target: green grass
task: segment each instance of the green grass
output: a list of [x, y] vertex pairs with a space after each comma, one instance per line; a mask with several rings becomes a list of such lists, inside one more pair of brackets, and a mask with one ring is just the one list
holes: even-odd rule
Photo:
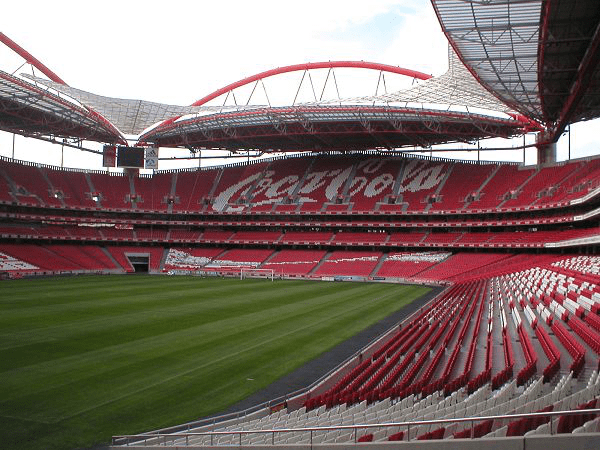
[[213, 279], [185, 277], [117, 276], [84, 277], [10, 281], [0, 284], [0, 447], [7, 449], [74, 449], [109, 442], [112, 435], [136, 433], [185, 422], [221, 411], [387, 316], [426, 292], [428, 288], [385, 284]]

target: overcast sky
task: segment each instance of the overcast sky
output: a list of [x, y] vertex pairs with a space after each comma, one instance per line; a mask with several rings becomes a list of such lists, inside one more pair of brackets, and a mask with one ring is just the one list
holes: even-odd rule
[[[8, 2], [2, 5], [2, 31], [44, 63], [69, 85], [105, 96], [141, 99], [165, 103], [186, 105], [227, 84], [262, 71], [291, 64], [332, 60], [363, 60], [399, 66], [439, 76], [447, 69], [447, 44], [429, 0], [372, 0], [368, 1], [342, 0], [289, 2], [256, 0], [207, 2], [195, 1], [97, 1], [50, 1]], [[571, 139], [571, 157], [599, 154], [597, 139], [600, 126], [597, 121], [574, 126]], [[61, 163], [60, 146], [46, 146], [17, 136], [15, 157], [57, 165]], [[101, 158], [65, 149], [64, 165], [100, 169]], [[2, 49], [0, 53], [0, 69], [11, 72], [17, 70], [22, 61]], [[12, 136], [2, 132], [0, 136], [0, 155], [12, 156]], [[522, 159], [522, 151], [491, 155], [487, 159]], [[282, 95], [292, 101], [299, 82], [290, 80]], [[365, 90], [361, 95], [373, 95], [376, 87], [373, 82], [361, 82]], [[566, 139], [562, 139], [559, 146], [559, 159], [566, 159]], [[490, 147], [508, 144], [489, 141]], [[341, 92], [342, 96], [359, 95], [354, 92]], [[170, 168], [169, 164], [161, 164], [161, 168]]]

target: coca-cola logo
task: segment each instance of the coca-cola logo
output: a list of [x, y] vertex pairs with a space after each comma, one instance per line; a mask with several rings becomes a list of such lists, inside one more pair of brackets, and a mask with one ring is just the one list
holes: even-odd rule
[[[299, 188], [300, 175], [279, 174], [272, 170], [253, 174], [226, 188], [216, 195], [212, 207], [216, 211], [242, 211], [246, 205], [235, 205], [233, 200], [243, 197], [251, 197], [251, 206], [257, 206], [267, 204], [281, 203], [287, 198], [295, 194], [298, 203], [331, 202], [343, 195], [347, 185], [347, 194], [350, 199], [362, 195], [368, 198], [374, 198], [392, 193], [395, 181], [398, 175], [398, 166], [390, 163], [391, 159], [371, 158], [357, 163], [353, 178], [349, 181], [353, 173], [353, 165], [335, 169], [309, 172]], [[398, 192], [417, 192], [421, 190], [428, 190], [438, 185], [446, 173], [446, 166], [442, 164], [433, 164], [427, 161], [414, 160], [407, 163], [398, 182]]]

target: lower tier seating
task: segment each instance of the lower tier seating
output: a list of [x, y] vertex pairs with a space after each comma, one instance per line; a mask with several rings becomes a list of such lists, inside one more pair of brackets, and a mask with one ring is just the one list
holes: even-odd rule
[[[600, 432], [600, 418], [594, 413], [573, 416], [561, 414], [547, 415], [557, 411], [594, 409], [600, 400], [599, 349], [598, 320], [586, 321], [588, 317], [597, 318], [600, 311], [600, 258], [592, 256], [567, 256], [518, 271], [456, 283], [377, 342], [350, 360], [346, 366], [302, 396], [289, 400], [283, 409], [265, 409], [246, 418], [189, 429], [190, 432], [222, 432], [215, 436], [171, 437], [173, 445], [182, 444], [205, 446], [241, 445], [323, 444], [516, 436], [557, 433]], [[449, 420], [442, 424], [377, 426], [381, 424], [435, 420]], [[238, 431], [254, 431], [284, 429], [289, 431], [274, 434], [270, 432], [238, 435]], [[534, 416], [499, 419], [494, 416], [539, 413]], [[298, 429], [311, 427], [330, 427], [321, 431], [306, 432]], [[477, 421], [457, 422], [452, 419], [480, 417]], [[335, 428], [344, 425], [359, 427], [348, 429]]]

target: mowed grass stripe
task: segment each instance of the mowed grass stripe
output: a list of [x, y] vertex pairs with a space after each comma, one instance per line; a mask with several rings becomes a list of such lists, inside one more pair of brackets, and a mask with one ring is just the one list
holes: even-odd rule
[[[38, 386], [47, 390], [90, 376], [95, 376], [103, 373], [103, 368], [122, 368], [126, 365], [152, 358], [151, 363], [158, 357], [180, 353], [184, 355], [200, 352], [219, 354], [228, 349], [218, 347], [220, 342], [230, 347], [235, 341], [231, 335], [239, 336], [239, 341], [252, 342], [252, 336], [260, 337], [269, 330], [255, 330], [265, 324], [272, 329], [271, 333], [278, 334], [277, 325], [283, 332], [289, 327], [304, 326], [303, 320], [312, 321], [314, 315], [320, 316], [325, 309], [329, 310], [328, 315], [337, 314], [337, 308], [345, 310], [349, 301], [353, 299], [353, 295], [339, 296], [337, 292], [324, 295], [321, 289], [320, 295], [291, 305], [286, 304], [275, 306], [266, 315], [264, 311], [251, 313], [201, 324], [191, 329], [187, 328], [170, 331], [165, 336], [156, 334], [115, 345], [105, 345], [93, 352], [82, 350], [84, 354], [73, 357], [61, 357], [49, 363], [45, 354], [42, 362], [37, 363], [25, 369], [14, 369], [3, 375], [6, 379], [8, 390], [3, 394], [5, 399], [17, 398], [22, 394], [19, 390], [19, 386]], [[81, 337], [69, 345], [76, 349], [86, 346], [87, 337]], [[49, 372], [53, 373], [53, 382], [49, 381], [43, 384], [37, 383], [39, 377]], [[359, 284], [354, 290], [354, 296], [363, 296], [362, 289]], [[314, 304], [321, 304], [317, 309]], [[266, 320], [271, 315], [274, 319]], [[30, 393], [32, 388], [26, 388]]]
[[[255, 314], [278, 315], [283, 305], [294, 302], [294, 308], [301, 306], [310, 307], [323, 299], [317, 285], [312, 284], [310, 290], [304, 289], [291, 295], [283, 295], [275, 301], [269, 297], [265, 297], [260, 290], [249, 295], [246, 289], [227, 295], [227, 301], [219, 299], [221, 292], [211, 291], [215, 298], [200, 300], [194, 296], [182, 302], [168, 301], [157, 302], [159, 306], [147, 310], [148, 305], [135, 305], [144, 308], [143, 312], [127, 310], [116, 316], [103, 316], [96, 310], [97, 318], [73, 321], [67, 325], [59, 324], [20, 333], [13, 333], [13, 341], [6, 339], [4, 345], [9, 347], [0, 350], [0, 372], [5, 371], [8, 365], [12, 369], [39, 362], [89, 351], [130, 340], [139, 340], [146, 336], [152, 336], [173, 331], [174, 323], [178, 330], [203, 323], [209, 323], [223, 316], [241, 317], [247, 309], [248, 300], [252, 302], [252, 308]], [[296, 300], [297, 295], [310, 298], [300, 303]], [[73, 343], [69, 346], [61, 346], [60, 341], [68, 340]], [[12, 320], [15, 324], [20, 321], [20, 317]], [[272, 294], [276, 295], [278, 291], [273, 289]], [[41, 312], [39, 320], [44, 320]], [[201, 316], [196, 315], [201, 311]]]
[[[3, 371], [0, 375], [0, 415], [3, 423], [22, 425], [9, 433], [20, 442], [37, 431], [39, 435], [31, 442], [50, 448], [65, 448], [65, 442], [86, 442], [90, 445], [108, 439], [111, 434], [136, 432], [189, 420], [219, 411], [271, 382], [391, 313], [423, 292], [423, 288], [355, 283], [279, 282], [153, 277], [87, 277], [55, 280], [63, 286], [72, 280], [78, 289], [60, 289], [43, 279], [44, 291], [61, 297], [57, 300], [47, 296], [40, 298], [38, 289], [33, 289], [35, 298], [27, 300], [20, 283], [7, 283], [2, 287], [16, 287], [13, 303], [11, 289], [1, 291], [0, 302], [3, 322], [12, 324], [13, 335], [35, 334], [35, 342], [22, 345], [3, 329], [0, 338]], [[42, 318], [50, 306], [63, 309], [72, 321], [54, 315], [44, 327]], [[23, 309], [28, 310], [35, 324], [32, 330], [23, 318]], [[87, 303], [94, 313], [85, 310], [81, 303]], [[67, 311], [70, 303], [77, 313]], [[24, 356], [18, 357], [18, 349], [24, 350]], [[22, 310], [14, 306], [18, 303], [24, 305]], [[118, 312], [110, 309], [111, 301]]]
[[[256, 290], [252, 286], [242, 285], [236, 292], [223, 286], [216, 288], [198, 288], [198, 278], [185, 291], [186, 295], [176, 286], [171, 286], [165, 291], [153, 289], [133, 295], [121, 292], [121, 286], [115, 286], [115, 294], [108, 301], [104, 296], [104, 291], [95, 291], [92, 296], [99, 300], [80, 301], [73, 305], [72, 309], [78, 311], [85, 310], [85, 316], [79, 313], [74, 315], [64, 310], [69, 307], [62, 304], [59, 311], [54, 311], [52, 307], [39, 307], [36, 316], [24, 317], [18, 313], [8, 314], [0, 320], [0, 340], [4, 339], [0, 346], [0, 350], [15, 348], [34, 343], [73, 337], [83, 330], [92, 331], [96, 329], [110, 331], [110, 327], [119, 328], [135, 326], [140, 323], [146, 327], [151, 321], [168, 320], [178, 314], [196, 320], [191, 314], [196, 309], [201, 309], [203, 316], [209, 319], [211, 315], [218, 315], [227, 310], [233, 313], [232, 308], [239, 306], [246, 309], [248, 301], [248, 286], [251, 290], [254, 310], [261, 308], [259, 303], [263, 296], [260, 288]], [[305, 287], [295, 289], [295, 295], [310, 295], [319, 289], [313, 283]], [[284, 291], [278, 301], [282, 302], [296, 300]], [[272, 288], [270, 296], [265, 298], [267, 302], [272, 302], [272, 296], [277, 296], [277, 291]], [[24, 320], [27, 320], [28, 328], [19, 333]], [[182, 307], [187, 304], [191, 310], [185, 312]]]

